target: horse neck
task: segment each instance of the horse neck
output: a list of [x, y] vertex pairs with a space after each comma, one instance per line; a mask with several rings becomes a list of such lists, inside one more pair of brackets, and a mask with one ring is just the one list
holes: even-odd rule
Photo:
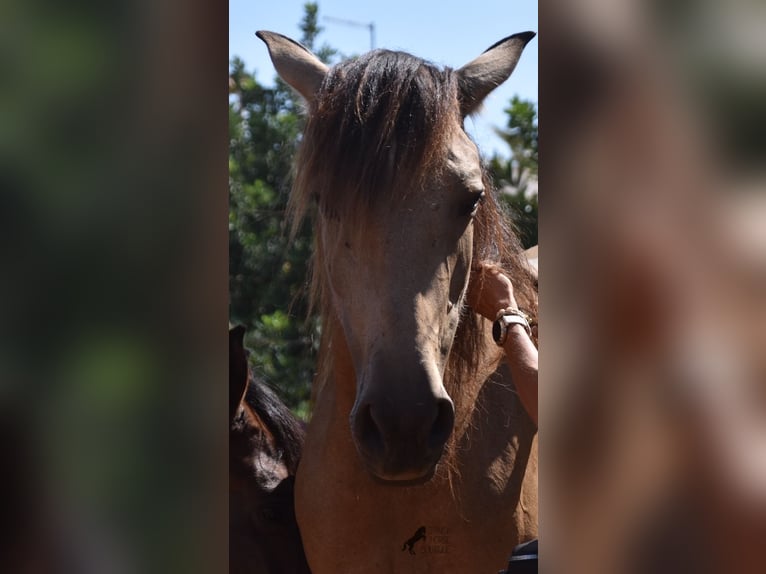
[[341, 325], [334, 313], [326, 313], [323, 317], [324, 330], [320, 345], [318, 374], [312, 390], [312, 399], [315, 404], [319, 396], [328, 385], [332, 386], [335, 397], [336, 407], [346, 414], [350, 412], [354, 402], [356, 393], [356, 377], [352, 359]]
[[484, 408], [477, 403], [483, 386], [490, 383], [489, 379], [494, 378], [503, 357], [502, 351], [494, 342], [491, 332], [491, 328], [485, 328], [481, 333], [481, 344], [476, 351], [479, 355], [479, 361], [476, 370], [468, 376], [466, 381], [462, 379], [454, 373], [449, 372], [445, 374], [445, 386], [454, 403], [455, 409], [455, 426], [454, 437], [459, 438], [469, 431], [473, 422], [474, 415], [477, 408]]

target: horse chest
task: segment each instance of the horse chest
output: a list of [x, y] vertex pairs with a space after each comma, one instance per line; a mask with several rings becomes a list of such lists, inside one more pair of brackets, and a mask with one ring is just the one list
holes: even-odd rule
[[440, 473], [427, 484], [410, 487], [381, 485], [373, 480], [360, 464], [343, 413], [333, 410], [332, 414], [324, 413], [321, 401], [316, 406], [314, 427], [310, 429], [296, 484], [296, 509], [309, 563], [314, 574], [351, 572], [388, 573], [406, 573], [496, 571], [501, 568], [515, 543], [536, 536], [536, 517], [524, 512], [524, 507], [536, 508], [536, 485], [524, 485], [524, 468], [514, 473], [492, 473], [492, 465], [485, 460], [489, 454], [497, 465], [508, 468], [520, 456], [524, 467], [533, 449], [532, 440], [521, 446], [518, 440], [508, 442], [506, 451], [490, 453], [477, 448], [473, 452], [476, 460], [463, 460], [461, 478], [454, 478], [452, 490], [447, 478]]

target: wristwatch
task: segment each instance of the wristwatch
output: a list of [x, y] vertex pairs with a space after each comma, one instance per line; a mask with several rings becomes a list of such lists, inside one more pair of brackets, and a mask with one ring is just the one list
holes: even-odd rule
[[529, 336], [532, 337], [531, 329], [527, 315], [519, 309], [515, 308], [506, 308], [499, 311], [496, 319], [493, 324], [493, 329], [492, 331], [494, 340], [498, 346], [503, 347], [508, 337], [508, 329], [510, 325], [517, 324], [522, 325]]

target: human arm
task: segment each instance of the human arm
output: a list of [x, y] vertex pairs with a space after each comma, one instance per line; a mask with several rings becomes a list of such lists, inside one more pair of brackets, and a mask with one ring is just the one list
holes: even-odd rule
[[[507, 328], [507, 336], [503, 344], [507, 362], [522, 404], [532, 420], [537, 426], [538, 412], [538, 351], [523, 325], [519, 324], [509, 324]], [[491, 321], [495, 321], [499, 312], [507, 308], [518, 309], [511, 280], [498, 268], [487, 264], [480, 264], [472, 273], [468, 294], [468, 304], [475, 311]]]

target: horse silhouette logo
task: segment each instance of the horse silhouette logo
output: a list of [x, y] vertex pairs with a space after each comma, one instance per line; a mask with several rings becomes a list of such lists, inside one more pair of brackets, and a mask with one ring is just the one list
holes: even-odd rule
[[415, 555], [414, 547], [416, 543], [422, 540], [426, 540], [426, 526], [422, 526], [418, 528], [414, 535], [404, 542], [401, 551], [408, 550], [410, 554]]

